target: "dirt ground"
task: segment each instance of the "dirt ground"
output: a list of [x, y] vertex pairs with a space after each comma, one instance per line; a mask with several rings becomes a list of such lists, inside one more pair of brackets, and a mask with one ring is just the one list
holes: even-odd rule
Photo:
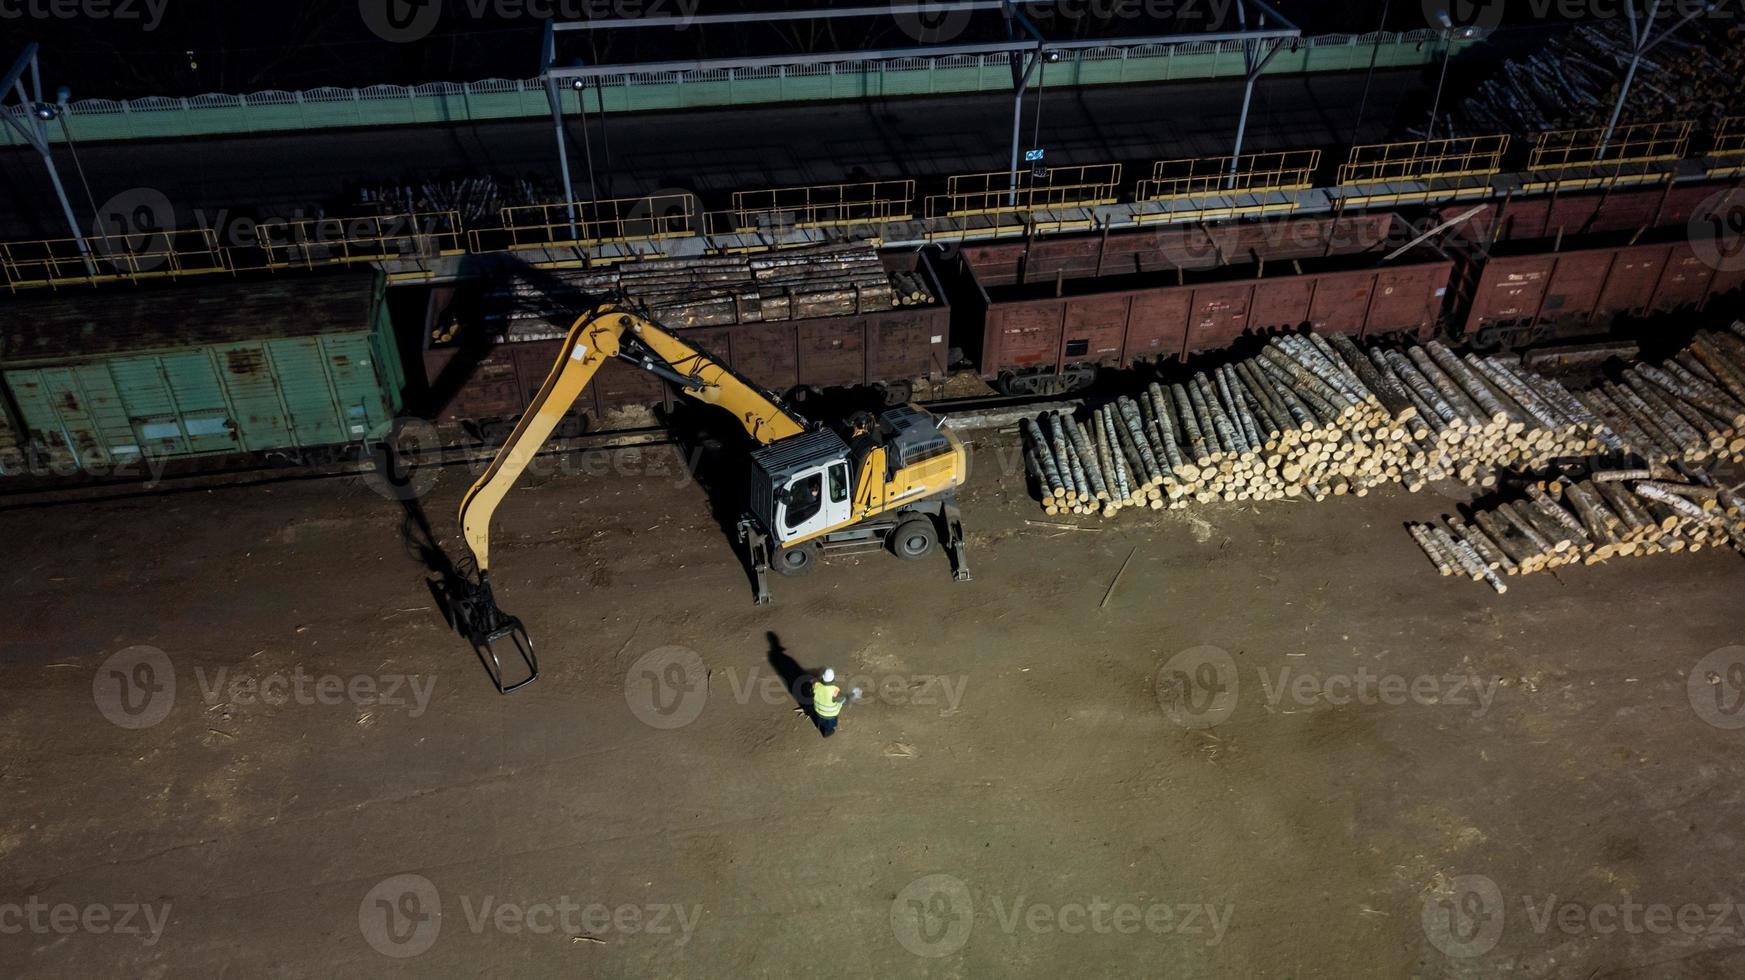
[[[1724, 551], [1650, 558], [1515, 580], [1507, 596], [1437, 576], [1400, 527], [1453, 506], [1431, 492], [1134, 515], [1082, 532], [1050, 528], [1010, 474], [1011, 446], [986, 441], [964, 498], [975, 582], [953, 585], [943, 556], [912, 564], [877, 555], [833, 562], [811, 578], [775, 581], [776, 604], [756, 609], [733, 546], [668, 448], [618, 455], [611, 471], [544, 475], [504, 506], [494, 564], [502, 604], [529, 624], [545, 674], [525, 691], [503, 698], [435, 610], [415, 520], [363, 480], [319, 481], [0, 513], [6, 629], [0, 653], [0, 974], [13, 977], [795, 977], [1727, 977], [1745, 974], [1745, 837], [1740, 830], [1745, 648], [1745, 560]], [[864, 691], [828, 741], [799, 713], [781, 678], [831, 665]], [[422, 506], [450, 555], [465, 473], [447, 471]]]

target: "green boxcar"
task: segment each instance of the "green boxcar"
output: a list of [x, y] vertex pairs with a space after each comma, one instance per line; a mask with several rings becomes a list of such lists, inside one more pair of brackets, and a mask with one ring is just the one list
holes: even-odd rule
[[[230, 453], [267, 453], [332, 448], [362, 441], [399, 411], [404, 378], [385, 300], [385, 281], [375, 273], [345, 274], [88, 293], [6, 304], [0, 311], [0, 379], [16, 416], [12, 440], [52, 472], [102, 471], [144, 460]], [[4, 466], [8, 427], [0, 419], [0, 466]]]

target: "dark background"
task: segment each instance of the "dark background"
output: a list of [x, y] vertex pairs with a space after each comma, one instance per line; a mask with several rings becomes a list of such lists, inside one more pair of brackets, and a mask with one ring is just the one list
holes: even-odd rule
[[[376, 84], [534, 77], [544, 21], [524, 11], [526, 0], [411, 0], [442, 4], [438, 26], [421, 40], [399, 43], [381, 40], [366, 25], [359, 3], [385, 3], [389, 0], [165, 0], [161, 22], [147, 32], [143, 0], [84, 0], [88, 3], [133, 4], [136, 19], [26, 16], [0, 20], [0, 58], [9, 62], [25, 40], [41, 42], [47, 86], [69, 85], [74, 98], [129, 98]], [[915, 43], [890, 16], [822, 22], [768, 22], [737, 27], [600, 31], [581, 34], [564, 50], [565, 60], [583, 56], [596, 63], [911, 46]], [[1206, 30], [1219, 10], [1231, 19], [1229, 0], [1071, 0], [1080, 9], [1114, 3], [1148, 4], [1152, 12], [1175, 11], [1174, 18], [1058, 18], [1046, 31], [1056, 39]], [[1383, 4], [1353, 0], [1281, 0], [1275, 5], [1310, 33], [1367, 33], [1383, 25]], [[717, 13], [875, 5], [874, 0], [700, 0], [697, 13]], [[676, 9], [676, 0], [531, 0], [541, 10], [556, 2], [573, 11]], [[1385, 5], [1389, 30], [1426, 28], [1424, 0], [1395, 0]], [[957, 40], [991, 40], [1004, 36], [999, 15], [978, 13]], [[56, 0], [12, 0], [13, 12]]]

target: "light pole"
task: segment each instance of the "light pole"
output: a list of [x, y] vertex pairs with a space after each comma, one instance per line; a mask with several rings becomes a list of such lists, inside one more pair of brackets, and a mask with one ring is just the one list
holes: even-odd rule
[[1439, 111], [1439, 107], [1451, 56], [1451, 47], [1453, 24], [1449, 12], [1445, 9], [1437, 11], [1437, 18], [1442, 27], [1441, 38], [1444, 54], [1439, 80], [1428, 122], [1426, 133], [1426, 140], [1433, 140]]
[[[0, 81], [0, 119], [17, 131], [42, 157], [57, 198], [88, 273], [96, 272], [89, 246], [67, 197], [52, 155], [48, 125], [65, 111], [65, 90], [61, 91], [59, 104], [46, 102], [43, 98], [36, 43], [31, 42]], [[30, 110], [22, 121], [5, 108], [4, 101], [9, 93], [16, 94], [20, 105]], [[32, 88], [27, 92], [23, 79], [28, 70]]]

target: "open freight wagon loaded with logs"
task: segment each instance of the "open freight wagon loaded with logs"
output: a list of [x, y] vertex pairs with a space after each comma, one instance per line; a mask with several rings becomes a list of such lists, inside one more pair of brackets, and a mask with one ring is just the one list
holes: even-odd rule
[[[932, 265], [921, 252], [879, 253], [870, 243], [856, 242], [755, 254], [640, 260], [595, 270], [519, 270], [507, 278], [438, 289], [432, 295], [423, 345], [429, 409], [439, 421], [462, 425], [489, 442], [502, 442], [538, 391], [576, 315], [604, 299], [618, 297], [769, 388], [799, 401], [826, 388], [877, 388], [887, 405], [906, 404], [922, 386], [943, 382], [949, 371], [950, 315]], [[626, 412], [668, 404], [671, 392], [659, 380], [620, 363], [607, 364], [557, 431], [560, 436], [621, 424]]]

